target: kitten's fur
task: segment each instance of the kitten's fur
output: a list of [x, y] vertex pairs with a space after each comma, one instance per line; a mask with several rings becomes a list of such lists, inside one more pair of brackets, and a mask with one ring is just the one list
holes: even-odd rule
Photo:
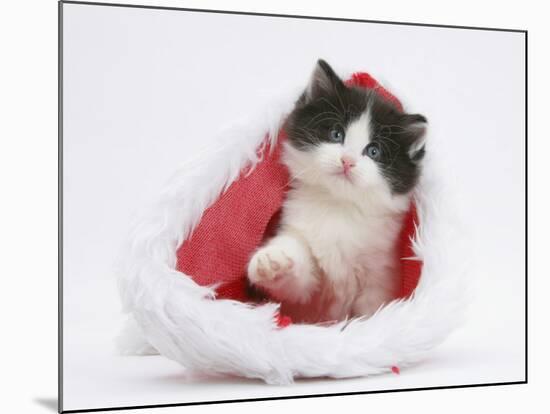
[[399, 293], [398, 257], [395, 247], [404, 216], [410, 205], [411, 193], [420, 175], [420, 164], [424, 154], [424, 140], [426, 120], [422, 115], [405, 114], [371, 90], [346, 86], [326, 62], [319, 60], [309, 85], [298, 101], [286, 124], [288, 139], [284, 146], [283, 159], [292, 176], [292, 186], [284, 203], [280, 227], [276, 235], [254, 253], [248, 265], [248, 277], [251, 282], [282, 303], [283, 311], [296, 321], [319, 322], [371, 314]]

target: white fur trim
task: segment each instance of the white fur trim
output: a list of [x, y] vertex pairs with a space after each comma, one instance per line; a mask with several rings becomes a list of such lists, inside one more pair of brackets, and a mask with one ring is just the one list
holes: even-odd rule
[[[120, 292], [124, 308], [139, 325], [139, 329], [129, 327], [117, 341], [122, 353], [151, 353], [150, 344], [163, 355], [182, 364], [187, 369], [257, 378], [273, 384], [288, 384], [298, 377], [351, 377], [390, 372], [392, 366], [404, 367], [421, 359], [456, 327], [463, 313], [466, 274], [468, 269], [466, 247], [460, 226], [453, 215], [453, 203], [434, 180], [438, 177], [436, 165], [427, 154], [423, 176], [416, 195], [420, 224], [414, 244], [415, 255], [424, 261], [422, 277], [412, 298], [392, 302], [369, 319], [356, 319], [331, 326], [291, 325], [283, 329], [276, 328], [275, 317], [278, 307], [274, 304], [254, 307], [235, 301], [214, 299], [215, 293], [212, 288], [200, 286], [175, 269], [177, 248], [191, 233], [200, 220], [202, 214], [238, 176], [244, 166], [254, 166], [257, 161], [256, 150], [268, 132], [275, 139], [279, 125], [291, 109], [297, 94], [277, 105], [270, 105], [272, 114], [254, 117], [221, 133], [216, 149], [199, 157], [176, 172], [158, 201], [135, 225], [118, 266]], [[146, 339], [138, 335], [141, 329]]]

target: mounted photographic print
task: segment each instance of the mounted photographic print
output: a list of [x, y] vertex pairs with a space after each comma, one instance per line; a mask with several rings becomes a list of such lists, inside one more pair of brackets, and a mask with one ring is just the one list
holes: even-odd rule
[[480, 385], [526, 383], [526, 31], [201, 10], [64, 1], [60, 3], [60, 256], [60, 405], [63, 412], [411, 390]]

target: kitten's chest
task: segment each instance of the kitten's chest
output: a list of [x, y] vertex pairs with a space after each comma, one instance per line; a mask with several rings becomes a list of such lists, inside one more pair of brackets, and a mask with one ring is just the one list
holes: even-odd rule
[[399, 229], [399, 218], [393, 215], [361, 209], [356, 206], [328, 202], [311, 204], [306, 200], [297, 199], [290, 203], [293, 204], [284, 218], [284, 222], [298, 231], [307, 243], [321, 270], [333, 281], [337, 281], [362, 278], [369, 268], [385, 266], [390, 257], [393, 258], [392, 252]]

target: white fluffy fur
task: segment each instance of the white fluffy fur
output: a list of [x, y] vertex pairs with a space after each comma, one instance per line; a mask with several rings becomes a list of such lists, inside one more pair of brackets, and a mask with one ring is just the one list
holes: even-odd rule
[[130, 315], [130, 324], [118, 340], [122, 353], [151, 353], [149, 344], [161, 354], [180, 363], [187, 369], [257, 378], [273, 384], [287, 384], [299, 377], [353, 377], [389, 372], [392, 366], [404, 367], [422, 358], [455, 328], [462, 314], [465, 273], [468, 269], [464, 256], [465, 245], [452, 211], [453, 205], [434, 181], [438, 171], [428, 156], [425, 160], [424, 176], [415, 195], [421, 224], [414, 242], [415, 255], [424, 262], [421, 280], [413, 296], [406, 300], [393, 301], [368, 319], [360, 318], [328, 326], [294, 324], [280, 330], [276, 325], [275, 317], [278, 307], [274, 304], [256, 307], [230, 300], [216, 300], [214, 289], [197, 285], [192, 279], [176, 271], [176, 249], [191, 233], [204, 211], [238, 176], [243, 167], [253, 165], [258, 161], [256, 151], [268, 130], [274, 140], [281, 121], [290, 110], [296, 94], [277, 105], [270, 104], [267, 109], [275, 109], [270, 116], [257, 115], [221, 133], [217, 149], [178, 170], [155, 204], [135, 225], [118, 264], [119, 285], [124, 308]]

